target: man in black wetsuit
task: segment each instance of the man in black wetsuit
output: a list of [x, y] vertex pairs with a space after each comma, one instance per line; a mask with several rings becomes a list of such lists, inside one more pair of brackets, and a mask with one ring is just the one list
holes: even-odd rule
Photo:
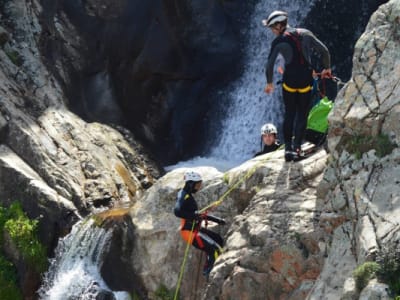
[[203, 275], [208, 276], [212, 269], [216, 259], [222, 251], [223, 243], [222, 237], [218, 234], [201, 226], [203, 220], [211, 221], [222, 225], [226, 224], [224, 220], [208, 214], [199, 213], [197, 204], [192, 194], [197, 192], [201, 188], [202, 180], [201, 175], [194, 171], [187, 171], [184, 176], [185, 186], [178, 193], [174, 210], [174, 214], [181, 219], [181, 225], [180, 232], [182, 237], [186, 242], [207, 253], [207, 260], [203, 270]]
[[273, 72], [275, 61], [278, 55], [281, 54], [285, 61], [285, 69], [283, 75], [283, 81], [282, 85], [285, 110], [283, 129], [285, 148], [285, 161], [296, 160], [300, 154], [301, 144], [306, 129], [307, 118], [311, 103], [311, 94], [313, 78], [312, 73], [314, 68], [311, 64], [311, 50], [315, 51], [321, 56], [323, 69], [321, 73], [321, 78], [327, 78], [332, 77], [330, 66], [330, 55], [326, 46], [319, 40], [309, 30], [300, 28], [291, 28], [287, 23], [288, 16], [286, 12], [280, 11], [274, 11], [263, 21], [263, 25], [271, 29], [273, 33], [276, 37], [272, 43], [271, 48], [266, 67], [266, 75], [267, 83], [264, 91], [269, 94], [273, 91], [274, 87], [273, 82]]
[[276, 127], [272, 124], [270, 123], [266, 123], [268, 124], [264, 124], [261, 128], [261, 137], [263, 146], [261, 151], [255, 154], [254, 157], [264, 154], [272, 152], [276, 150], [280, 147], [280, 143], [277, 139], [277, 131]]

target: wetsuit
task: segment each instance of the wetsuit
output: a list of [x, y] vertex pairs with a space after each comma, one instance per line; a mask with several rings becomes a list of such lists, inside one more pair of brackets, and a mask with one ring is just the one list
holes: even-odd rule
[[216, 259], [221, 252], [223, 245], [223, 240], [220, 235], [201, 226], [202, 219], [209, 220], [221, 224], [226, 224], [223, 220], [214, 216], [208, 215], [202, 216], [197, 213], [198, 207], [196, 202], [190, 190], [190, 185], [186, 184], [184, 188], [178, 192], [174, 213], [177, 217], [182, 218], [180, 231], [182, 237], [186, 242], [191, 244], [195, 247], [207, 253], [207, 261], [203, 271], [207, 275], [211, 270]]
[[[278, 54], [282, 55], [285, 61], [285, 68], [282, 85], [285, 110], [283, 129], [284, 136], [285, 148], [288, 151], [299, 149], [303, 138], [307, 122], [307, 118], [311, 102], [312, 79], [311, 53], [311, 49], [316, 51], [322, 58], [322, 66], [326, 69], [330, 69], [330, 55], [327, 47], [308, 30], [297, 28], [288, 28], [272, 42], [271, 48], [266, 67], [266, 73], [267, 83], [272, 83], [273, 79], [273, 72], [274, 64]], [[292, 145], [292, 137], [294, 134], [294, 140]]]
[[280, 143], [278, 142], [273, 143], [275, 144], [269, 145], [264, 145], [263, 150], [255, 154], [254, 157], [264, 154], [272, 152], [276, 150], [280, 147]]

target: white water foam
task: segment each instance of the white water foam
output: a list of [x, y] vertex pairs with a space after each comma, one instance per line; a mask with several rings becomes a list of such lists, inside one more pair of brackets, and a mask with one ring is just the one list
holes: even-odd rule
[[99, 227], [94, 225], [92, 219], [88, 219], [75, 224], [70, 234], [60, 240], [56, 250], [56, 256], [51, 262], [50, 268], [44, 277], [44, 282], [42, 286], [38, 291], [40, 299], [53, 300], [78, 299], [96, 299], [96, 296], [99, 291], [105, 291], [113, 294], [116, 299], [121, 300], [130, 300], [131, 298], [127, 292], [112, 292], [101, 277], [100, 273], [100, 269], [102, 262], [102, 252], [109, 241], [110, 237], [110, 233]]

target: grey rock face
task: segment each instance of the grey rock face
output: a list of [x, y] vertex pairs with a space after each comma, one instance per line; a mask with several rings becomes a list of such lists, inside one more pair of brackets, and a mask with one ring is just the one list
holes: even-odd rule
[[[224, 236], [226, 243], [223, 254], [219, 257], [207, 284], [201, 274], [197, 280], [197, 272], [201, 270], [204, 263], [201, 252], [194, 248], [190, 249], [181, 288], [182, 298], [190, 297], [193, 293], [202, 299], [257, 299], [261, 295], [269, 299], [304, 299], [322, 269], [326, 245], [324, 230], [320, 227], [319, 222], [322, 206], [316, 198], [316, 187], [321, 179], [327, 156], [325, 152], [321, 151], [311, 158], [295, 164], [284, 163], [282, 150], [272, 154], [258, 157], [222, 175], [211, 168], [204, 167], [196, 169], [204, 178], [204, 188], [194, 195], [201, 207], [216, 200], [238, 181], [240, 182], [227, 196], [222, 203], [210, 213], [224, 217], [228, 222], [228, 226], [211, 227]], [[177, 192], [183, 185], [182, 179], [184, 170], [178, 169], [162, 177], [130, 211], [135, 228], [136, 240], [134, 263], [136, 272], [151, 295], [161, 283], [172, 289], [176, 285], [186, 246], [181, 239], [177, 229], [180, 221], [172, 213]]]
[[[45, 11], [39, 1], [16, 1], [3, 1], [0, 5], [0, 171], [0, 205], [6, 206], [15, 201], [19, 201], [30, 218], [37, 218], [39, 222], [39, 238], [46, 246], [50, 255], [57, 241], [58, 237], [67, 233], [71, 225], [78, 219], [91, 212], [111, 207], [132, 204], [154, 181], [159, 174], [158, 168], [144, 155], [142, 147], [123, 128], [118, 131], [110, 127], [96, 123], [87, 123], [68, 110], [66, 106], [67, 99], [61, 78], [70, 74], [62, 73], [58, 78], [45, 63], [43, 36], [47, 34], [45, 24], [39, 20], [49, 11], [47, 6]], [[24, 287], [23, 295], [33, 295], [41, 278], [37, 278], [35, 286]], [[61, 34], [70, 34], [68, 24], [60, 24], [56, 17], [55, 22]], [[60, 71], [65, 70], [59, 65], [55, 65]], [[70, 36], [72, 43], [76, 40]], [[66, 62], [56, 61], [61, 64]]]
[[[352, 78], [341, 91], [335, 103], [335, 107], [329, 117], [330, 127], [328, 142], [332, 157], [321, 186], [327, 194], [325, 210], [337, 214], [345, 222], [333, 232], [333, 242], [340, 238], [342, 242], [328, 252], [328, 260], [317, 283], [308, 299], [346, 299], [350, 297], [362, 299], [385, 299], [386, 293], [380, 284], [371, 284], [362, 291], [357, 291], [350, 285], [353, 269], [367, 261], [374, 261], [381, 251], [383, 246], [399, 241], [399, 224], [398, 220], [400, 187], [398, 177], [399, 171], [399, 146], [400, 127], [392, 121], [398, 119], [400, 104], [400, 87], [399, 82], [400, 74], [399, 37], [400, 1], [390, 1], [373, 14], [364, 34], [360, 38], [356, 45], [353, 61], [354, 66]], [[333, 281], [331, 275], [336, 274]]]
[[[240, 59], [239, 32], [245, 10], [250, 4], [238, 1], [223, 2], [214, 0], [196, 3], [173, 1], [128, 1], [124, 0], [77, 1], [64, 0], [47, 6], [43, 16], [45, 29], [41, 36], [43, 52], [47, 54], [45, 61], [51, 71], [63, 84], [69, 97], [69, 108], [87, 120], [126, 125], [137, 136], [146, 141], [153, 151], [161, 160], [176, 159], [193, 150], [185, 140], [192, 137], [193, 127], [200, 126], [208, 108], [210, 99], [210, 91], [230, 79], [240, 67], [236, 62]], [[164, 145], [161, 150], [159, 144]]]

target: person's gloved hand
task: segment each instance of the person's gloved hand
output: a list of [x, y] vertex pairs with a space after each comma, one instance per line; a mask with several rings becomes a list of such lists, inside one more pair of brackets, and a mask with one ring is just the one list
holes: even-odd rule
[[196, 220], [200, 221], [205, 219], [206, 217], [207, 216], [203, 213], [201, 213], [197, 211], [195, 211], [195, 216]]

